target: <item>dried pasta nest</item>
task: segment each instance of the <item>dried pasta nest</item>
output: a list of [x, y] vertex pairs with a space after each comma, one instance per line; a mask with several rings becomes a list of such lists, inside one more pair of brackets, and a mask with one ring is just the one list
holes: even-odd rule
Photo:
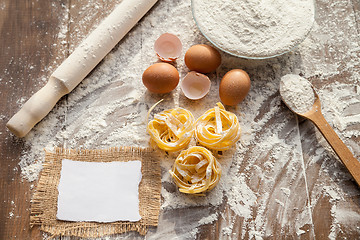
[[158, 147], [166, 151], [177, 151], [185, 148], [189, 143], [194, 133], [194, 124], [195, 120], [191, 112], [185, 109], [181, 108], [176, 108], [172, 109], [166, 110], [158, 114], [155, 114], [154, 119], [148, 123], [147, 127], [147, 131], [149, 132], [151, 139], [155, 141]]
[[210, 149], [220, 151], [227, 150], [234, 144], [239, 140], [241, 134], [241, 130], [238, 119], [235, 114], [232, 113], [225, 110], [224, 106], [220, 102], [219, 101], [215, 107], [205, 112], [202, 116], [197, 119], [196, 123], [195, 132], [195, 136], [198, 142], [202, 145]]
[[221, 166], [209, 150], [203, 147], [199, 146], [193, 146], [186, 150], [182, 151], [175, 161], [172, 170], [169, 171], [178, 187], [180, 192], [191, 194], [201, 194], [209, 190], [213, 189], [220, 180], [221, 172]]

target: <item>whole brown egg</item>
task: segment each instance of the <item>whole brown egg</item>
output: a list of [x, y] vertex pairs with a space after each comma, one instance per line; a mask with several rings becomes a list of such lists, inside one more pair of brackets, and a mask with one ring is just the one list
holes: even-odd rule
[[221, 56], [219, 52], [214, 47], [207, 45], [203, 44], [199, 44], [193, 46], [189, 48], [185, 54], [185, 58], [184, 58], [186, 66], [192, 71], [196, 71], [202, 73], [209, 73], [216, 70], [219, 66], [221, 63]]
[[220, 82], [219, 93], [221, 101], [226, 105], [234, 106], [244, 100], [244, 99], [247, 95], [250, 89], [251, 84], [249, 75], [243, 70], [239, 69], [233, 69], [225, 74]]
[[145, 86], [150, 92], [162, 94], [164, 93], [168, 93], [175, 89], [179, 82], [179, 73], [176, 68], [172, 65], [168, 63], [155, 63], [149, 67], [145, 70], [142, 76], [142, 81]]

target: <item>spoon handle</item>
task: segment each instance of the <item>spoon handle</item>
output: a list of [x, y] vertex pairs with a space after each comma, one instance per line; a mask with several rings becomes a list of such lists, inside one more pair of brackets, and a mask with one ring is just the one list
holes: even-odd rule
[[355, 158], [351, 152], [328, 123], [321, 112], [322, 111], [315, 111], [309, 116], [306, 117], [313, 122], [317, 127], [340, 159], [349, 171], [359, 186], [360, 186], [360, 162]]

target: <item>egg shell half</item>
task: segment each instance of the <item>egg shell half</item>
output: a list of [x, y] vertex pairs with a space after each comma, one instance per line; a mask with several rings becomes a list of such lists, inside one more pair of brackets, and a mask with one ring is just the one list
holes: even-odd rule
[[184, 78], [181, 82], [180, 85], [182, 91], [186, 97], [192, 100], [197, 100], [203, 98], [209, 91], [211, 86], [211, 82], [209, 78], [205, 75], [194, 71], [190, 71]]
[[156, 53], [160, 60], [166, 62], [170, 62], [174, 61], [180, 56], [182, 49], [182, 44], [180, 40], [176, 35], [168, 33], [164, 33], [155, 41], [154, 45], [154, 49]]
[[251, 83], [249, 75], [244, 71], [240, 69], [233, 69], [225, 74], [222, 79], [220, 83], [219, 90], [219, 95], [222, 102], [226, 105], [234, 106], [244, 100], [244, 99], [247, 95], [250, 89]]
[[150, 92], [162, 94], [164, 93], [168, 93], [175, 89], [179, 82], [179, 73], [175, 67], [170, 64], [166, 63], [155, 63], [149, 67], [145, 70], [142, 76], [142, 81], [145, 86]]
[[203, 44], [199, 44], [193, 46], [189, 48], [185, 54], [185, 58], [184, 58], [186, 66], [192, 71], [196, 71], [202, 73], [209, 73], [214, 71], [220, 66], [221, 62], [221, 56], [218, 50], [211, 46]]

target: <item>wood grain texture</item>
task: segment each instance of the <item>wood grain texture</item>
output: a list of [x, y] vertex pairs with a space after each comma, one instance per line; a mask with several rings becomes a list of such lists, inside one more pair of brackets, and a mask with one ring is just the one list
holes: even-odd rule
[[[248, 172], [244, 181], [256, 193], [257, 203], [251, 208], [253, 219], [242, 218], [229, 206], [228, 199], [224, 198], [223, 203], [215, 207], [191, 207], [183, 209], [166, 210], [160, 217], [170, 221], [175, 228], [168, 230], [172, 233], [181, 235], [185, 232], [194, 230], [185, 227], [188, 219], [197, 217], [199, 213], [219, 214], [218, 220], [199, 226], [196, 239], [247, 239], [254, 236], [249, 226], [255, 225], [264, 215], [266, 224], [261, 225], [264, 239], [328, 239], [334, 236], [338, 239], [360, 239], [359, 222], [350, 217], [349, 224], [337, 223], [333, 217], [337, 210], [343, 214], [347, 211], [360, 214], [360, 201], [359, 188], [350, 177], [346, 175], [346, 169], [333, 153], [324, 146], [319, 139], [319, 134], [311, 122], [291, 117], [283, 105], [282, 112], [268, 120], [268, 126], [278, 123], [283, 123], [281, 119], [289, 119], [282, 130], [276, 133], [284, 139], [295, 138], [300, 148], [289, 148], [300, 161], [277, 162], [271, 153], [276, 150], [282, 150], [281, 146], [275, 145], [278, 149], [271, 149], [267, 152], [263, 152], [254, 144], [253, 148], [244, 154], [244, 159], [240, 166], [239, 172]], [[12, 136], [5, 128], [5, 124], [12, 115], [19, 110], [20, 105], [44, 85], [52, 72], [86, 36], [121, 0], [112, 1], [76, 0], [48, 1], [21, 0], [0, 0], [0, 94], [1, 132], [0, 139], [0, 239], [44, 239], [38, 229], [29, 229], [29, 204], [35, 183], [29, 183], [21, 179], [18, 163], [27, 149], [25, 141]], [[325, 43], [324, 48], [316, 51], [316, 56], [320, 64], [330, 64], [347, 50], [345, 43], [335, 47]], [[356, 69], [347, 69], [339, 62], [339, 74], [329, 77], [326, 82], [320, 80], [316, 82], [315, 87], [320, 87], [339, 81], [347, 84]], [[319, 26], [328, 24], [330, 14], [336, 6], [336, 0], [329, 4], [319, 0], [317, 18]], [[345, 15], [352, 15], [356, 24], [348, 28], [359, 33], [360, 3], [356, 0], [349, 0], [344, 10]], [[289, 188], [294, 195], [287, 209], [282, 208], [280, 200], [286, 201], [286, 197], [280, 190], [284, 187]], [[295, 232], [290, 226], [282, 227], [285, 222], [296, 224], [300, 217], [308, 218], [308, 223], [300, 227], [301, 233]], [[335, 27], [342, 28], [347, 26], [340, 18], [332, 23]], [[256, 120], [267, 114], [269, 104], [265, 104]], [[335, 188], [340, 196], [330, 196], [325, 190]], [[254, 134], [260, 137], [273, 129], [269, 127]], [[128, 239], [142, 239], [141, 236], [129, 234]], [[277, 95], [270, 95], [268, 102], [275, 101]], [[267, 163], [273, 164], [278, 172], [267, 167]], [[352, 141], [359, 142], [360, 136], [352, 136]], [[278, 59], [283, 64], [287, 59], [287, 55]], [[232, 226], [225, 236], [223, 230], [228, 226]], [[265, 177], [259, 177], [258, 171], [265, 172]], [[67, 96], [59, 102], [66, 105]], [[248, 160], [255, 156], [260, 156], [254, 161]], [[344, 174], [340, 182], [337, 174]], [[62, 123], [66, 124], [66, 116], [63, 116]], [[174, 186], [164, 186], [175, 191]], [[104, 7], [100, 10], [96, 7], [100, 4]], [[321, 152], [320, 158], [313, 158]], [[342, 61], [351, 61], [350, 57]], [[267, 180], [274, 178], [273, 183]]]
[[325, 119], [321, 112], [321, 104], [319, 98], [316, 93], [316, 99], [314, 103], [313, 108], [308, 112], [300, 115], [305, 117], [312, 121], [323, 135], [332, 148], [343, 163], [359, 186], [360, 186], [360, 162], [355, 158], [351, 152], [338, 136], [336, 133]]
[[0, 148], [0, 200], [1, 204], [0, 213], [0, 239], [41, 239], [41, 234], [37, 229], [31, 231], [29, 227], [29, 210], [31, 195], [34, 183], [29, 183], [21, 179], [18, 163], [22, 153], [26, 149], [23, 141], [11, 135], [5, 128], [5, 123], [19, 108], [19, 100], [27, 99], [45, 83], [39, 79], [45, 74], [49, 75], [46, 69], [51, 70], [51, 66], [56, 65], [56, 56], [64, 51], [56, 39], [59, 29], [59, 24], [65, 12], [61, 10], [66, 1], [33, 1], [7, 0], [0, 2], [1, 6], [0, 15], [0, 70], [1, 74], [0, 91], [1, 97], [0, 101], [1, 123]]

